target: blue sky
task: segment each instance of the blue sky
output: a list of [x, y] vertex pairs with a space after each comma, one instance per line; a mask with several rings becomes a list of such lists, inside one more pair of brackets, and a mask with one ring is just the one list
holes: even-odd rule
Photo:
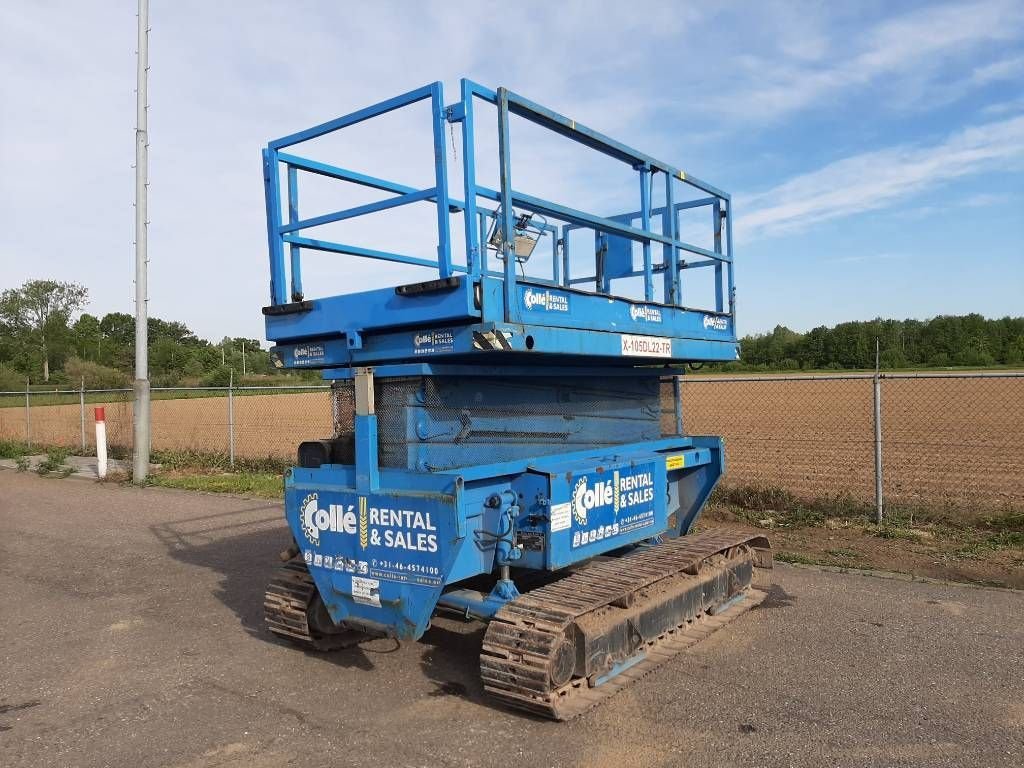
[[[152, 0], [151, 81], [150, 312], [185, 322], [203, 336], [240, 335], [261, 338], [268, 280], [259, 149], [268, 140], [428, 82], [441, 79], [452, 101], [462, 75], [492, 86], [504, 85], [726, 189], [734, 195], [740, 333], [762, 332], [780, 323], [801, 330], [845, 320], [977, 312], [992, 316], [1024, 314], [1024, 3], [1012, 0], [953, 3], [515, 3], [210, 3]], [[0, 13], [0, 64], [4, 72], [0, 118], [0, 288], [44, 277], [79, 281], [91, 288], [90, 312], [132, 311], [135, 3], [6, 3]], [[577, 167], [563, 145], [541, 142], [530, 148], [523, 130], [516, 185], [603, 213], [618, 211], [621, 175], [603, 165]], [[415, 185], [425, 156], [420, 123], [389, 122], [320, 148], [324, 159]], [[390, 284], [403, 277], [363, 260], [314, 254], [306, 259], [307, 294]], [[352, 235], [359, 244], [417, 250], [432, 235], [425, 221], [363, 226]], [[315, 188], [303, 204], [343, 207], [345, 198]], [[449, 166], [457, 173], [461, 159], [453, 151]]]

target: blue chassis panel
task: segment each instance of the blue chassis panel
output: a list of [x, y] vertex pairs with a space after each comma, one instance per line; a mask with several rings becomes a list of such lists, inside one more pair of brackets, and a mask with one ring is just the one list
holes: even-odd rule
[[[677, 536], [689, 531], [724, 468], [720, 438], [682, 437], [622, 446], [599, 454], [589, 451], [428, 473], [381, 469], [377, 489], [362, 489], [354, 466], [326, 465], [317, 469], [293, 468], [286, 477], [286, 518], [333, 620], [380, 629], [404, 639], [417, 639], [426, 629], [445, 588], [471, 577], [492, 572], [497, 565], [553, 570], [662, 535]], [[477, 616], [493, 612], [501, 602], [475, 605]], [[521, 542], [542, 540], [546, 545], [536, 550]]]

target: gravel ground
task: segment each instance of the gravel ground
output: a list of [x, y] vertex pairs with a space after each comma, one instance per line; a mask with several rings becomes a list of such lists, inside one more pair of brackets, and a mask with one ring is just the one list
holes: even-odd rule
[[765, 604], [596, 709], [569, 723], [550, 723], [492, 707], [483, 698], [476, 670], [481, 626], [441, 619], [418, 644], [380, 641], [328, 656], [307, 655], [272, 639], [261, 628], [261, 592], [286, 538], [277, 503], [166, 490], [124, 488], [71, 479], [56, 481], [0, 470], [0, 765], [6, 766], [491, 766], [1007, 766], [1024, 764], [1024, 593], [778, 566]]

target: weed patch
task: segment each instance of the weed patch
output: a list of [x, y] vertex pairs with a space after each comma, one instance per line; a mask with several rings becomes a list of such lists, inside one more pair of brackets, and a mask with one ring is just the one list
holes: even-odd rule
[[793, 564], [814, 565], [818, 566], [823, 565], [828, 565], [827, 561], [821, 558], [812, 556], [797, 552], [783, 551], [779, 551], [774, 554], [774, 559], [781, 562]]
[[981, 521], [983, 526], [992, 530], [1001, 532], [1018, 533], [1024, 533], [1024, 512], [1008, 512], [1001, 515], [983, 517]]
[[0, 459], [17, 459], [30, 453], [28, 445], [24, 442], [4, 439], [0, 439]]
[[248, 458], [236, 457], [233, 468], [228, 453], [189, 449], [187, 450], [161, 450], [152, 452], [151, 461], [171, 470], [218, 470], [222, 472], [233, 472], [281, 475], [286, 469], [294, 464], [292, 460], [271, 456], [260, 458]]
[[884, 523], [880, 525], [871, 524], [864, 528], [867, 532], [879, 538], [893, 540], [899, 540], [917, 543], [921, 541], [922, 537], [920, 532], [894, 523]]
[[176, 471], [166, 472], [151, 475], [146, 481], [150, 485], [188, 490], [256, 496], [262, 498], [279, 499], [283, 498], [283, 484], [282, 475], [275, 473], [243, 472], [225, 473], [201, 473]]
[[68, 476], [75, 470], [65, 464], [70, 452], [67, 448], [59, 447], [52, 447], [47, 450], [46, 458], [39, 463], [36, 468], [36, 472], [42, 477], [56, 477], [63, 478]]
[[825, 553], [831, 557], [843, 560], [859, 560], [863, 558], [861, 554], [855, 551], [848, 549], [830, 549]]
[[753, 525], [766, 528], [819, 527], [834, 519], [853, 520], [863, 520], [871, 514], [871, 506], [842, 494], [812, 499], [799, 498], [784, 488], [768, 485], [720, 485], [711, 496], [711, 503], [726, 506], [739, 518]]

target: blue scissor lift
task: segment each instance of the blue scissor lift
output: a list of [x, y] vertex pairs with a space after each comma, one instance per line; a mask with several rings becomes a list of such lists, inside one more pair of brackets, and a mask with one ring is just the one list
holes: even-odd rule
[[[440, 608], [487, 622], [480, 669], [487, 692], [506, 704], [560, 719], [571, 717], [755, 603], [751, 569], [772, 562], [766, 539], [712, 531], [689, 533], [725, 466], [721, 438], [684, 435], [677, 377], [681, 364], [737, 359], [730, 197], [713, 186], [509, 91], [461, 80], [461, 100], [445, 105], [440, 81], [270, 143], [263, 153], [272, 301], [263, 311], [276, 366], [317, 369], [333, 383], [335, 432], [299, 446], [299, 463], [285, 475], [285, 507], [294, 542], [266, 593], [266, 618], [273, 633], [322, 651], [349, 645], [370, 634], [417, 640]], [[637, 174], [638, 210], [597, 216], [515, 189], [508, 127], [512, 115], [624, 163]], [[424, 100], [429, 101], [435, 183], [423, 190], [294, 154], [291, 148]], [[436, 209], [436, 259], [324, 240], [323, 226], [415, 203]], [[309, 249], [428, 268], [436, 273], [423, 281], [336, 296], [305, 298], [300, 255]], [[378, 201], [303, 219], [299, 212], [299, 179], [314, 175], [387, 193]], [[475, 122], [485, 113], [497, 122], [499, 186], [478, 184]], [[712, 271], [713, 310], [684, 306], [684, 278], [692, 268]], [[702, 208], [710, 225], [709, 249], [680, 240], [681, 215]], [[461, 127], [462, 200], [450, 191], [446, 136], [455, 124]], [[460, 218], [466, 252], [453, 253], [452, 221]], [[530, 273], [550, 247], [550, 277]], [[619, 285], [635, 285], [636, 296], [615, 293]], [[593, 265], [593, 274], [575, 275], [581, 261]]]

